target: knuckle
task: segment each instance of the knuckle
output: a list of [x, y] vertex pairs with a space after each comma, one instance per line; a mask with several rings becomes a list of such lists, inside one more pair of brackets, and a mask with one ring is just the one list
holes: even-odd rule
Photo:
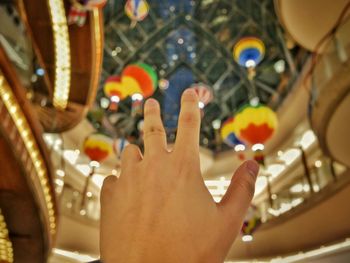
[[122, 158], [124, 155], [124, 157], [129, 154], [131, 153], [135, 153], [139, 151], [139, 147], [133, 144], [130, 144], [126, 146], [122, 152]]
[[163, 127], [156, 125], [152, 125], [149, 127], [145, 128], [144, 134], [144, 138], [146, 138], [150, 136], [157, 135], [165, 136], [165, 131]]
[[199, 121], [199, 114], [198, 114], [195, 112], [183, 112], [180, 116], [179, 122], [181, 126], [182, 125], [190, 127], [196, 127], [198, 125]]

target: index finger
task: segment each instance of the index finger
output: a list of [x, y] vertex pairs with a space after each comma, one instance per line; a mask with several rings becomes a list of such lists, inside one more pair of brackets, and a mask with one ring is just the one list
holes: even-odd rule
[[175, 143], [174, 152], [181, 151], [181, 153], [187, 152], [195, 153], [199, 152], [199, 147], [200, 125], [200, 112], [198, 104], [199, 101], [196, 92], [192, 89], [188, 89], [183, 92], [181, 103], [181, 107], [178, 124], [177, 138]]

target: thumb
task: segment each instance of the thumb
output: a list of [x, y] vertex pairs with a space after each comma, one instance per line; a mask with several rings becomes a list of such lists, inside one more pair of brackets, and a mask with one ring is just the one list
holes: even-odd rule
[[224, 217], [229, 224], [239, 224], [238, 228], [245, 217], [246, 212], [250, 205], [252, 199], [254, 195], [256, 179], [259, 171], [259, 167], [258, 163], [252, 160], [248, 160], [241, 165], [236, 171], [233, 176], [230, 184], [224, 196], [219, 205], [223, 211]]

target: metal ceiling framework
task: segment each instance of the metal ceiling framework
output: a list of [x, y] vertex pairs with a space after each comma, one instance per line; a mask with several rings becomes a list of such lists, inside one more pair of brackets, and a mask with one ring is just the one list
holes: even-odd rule
[[[101, 87], [108, 76], [121, 73], [122, 69], [128, 64], [138, 61], [142, 61], [151, 65], [156, 69], [160, 78], [170, 79], [176, 73], [185, 68], [191, 71], [195, 82], [203, 82], [212, 87], [215, 100], [205, 108], [202, 126], [202, 144], [213, 150], [219, 150], [212, 123], [216, 119], [222, 120], [231, 115], [241, 106], [251, 98], [251, 90], [254, 85], [261, 102], [277, 108], [293, 82], [301, 65], [300, 61], [296, 63], [296, 57], [300, 52], [301, 48], [287, 49], [283, 33], [276, 17], [272, 0], [237, 0], [233, 1], [225, 0], [206, 0], [196, 1], [174, 0], [149, 0], [150, 10], [148, 17], [134, 27], [130, 26], [130, 19], [124, 14], [124, 7], [125, 1], [110, 0], [105, 8], [105, 43], [103, 73]], [[261, 38], [266, 47], [266, 54], [264, 59], [257, 68], [253, 84], [248, 79], [246, 69], [242, 68], [233, 60], [232, 49], [235, 43], [242, 37], [252, 35]], [[104, 128], [110, 133], [115, 133], [111, 130], [112, 126], [118, 135], [126, 135], [134, 132], [138, 120], [130, 116], [130, 101], [122, 102], [116, 119], [123, 120], [111, 122], [100, 130]], [[162, 103], [167, 97], [172, 96], [172, 101], [178, 104], [179, 99], [174, 92], [163, 91], [158, 89], [154, 96]], [[279, 86], [283, 75], [288, 77], [289, 82], [282, 95]], [[283, 72], [277, 72], [274, 68], [275, 62], [284, 60], [286, 66]], [[170, 139], [174, 138], [175, 131], [168, 129]], [[97, 102], [104, 96], [101, 88], [97, 98]], [[163, 110], [163, 120], [167, 116]], [[108, 116], [117, 114], [106, 112]], [[133, 124], [126, 125], [129, 119]], [[175, 89], [178, 87], [169, 87]]]

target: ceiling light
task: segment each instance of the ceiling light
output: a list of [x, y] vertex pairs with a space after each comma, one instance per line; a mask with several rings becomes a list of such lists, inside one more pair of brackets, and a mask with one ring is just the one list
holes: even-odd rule
[[100, 105], [103, 109], [107, 109], [108, 108], [110, 103], [109, 99], [108, 99], [104, 97], [103, 96], [100, 100]]
[[258, 176], [258, 177], [255, 184], [255, 193], [254, 195], [256, 196], [260, 194], [265, 188], [267, 185], [267, 178], [264, 176]]
[[285, 70], [285, 61], [283, 60], [279, 60], [274, 64], [274, 68], [277, 73], [283, 73]]
[[303, 185], [300, 183], [294, 185], [290, 188], [290, 192], [293, 193], [299, 193], [303, 192]]
[[46, 71], [42, 68], [39, 68], [36, 70], [36, 74], [39, 76], [44, 76], [45, 72]]
[[315, 167], [320, 168], [322, 165], [322, 161], [318, 160], [315, 162]]
[[251, 242], [253, 240], [253, 236], [251, 235], [246, 235], [242, 236], [242, 241], [245, 242]]
[[75, 164], [79, 156], [79, 151], [75, 150], [64, 150], [63, 153], [64, 158], [69, 162], [72, 164]]
[[113, 50], [111, 53], [112, 56], [117, 56], [118, 52], [117, 54], [117, 51]]
[[254, 144], [252, 147], [252, 151], [255, 151], [253, 152], [258, 151], [263, 151], [264, 149], [264, 145], [259, 143], [258, 144]]
[[286, 151], [279, 156], [279, 159], [285, 162], [286, 165], [290, 165], [291, 164], [299, 157], [301, 153], [299, 149], [290, 149]]
[[196, 56], [196, 55], [194, 52], [190, 54], [190, 56], [193, 60]]
[[58, 170], [57, 168], [56, 173], [59, 177], [64, 177], [65, 176], [65, 172], [63, 170], [59, 169]]
[[217, 119], [213, 121], [212, 124], [213, 128], [217, 130], [220, 129], [221, 124], [221, 120], [219, 119]]
[[[169, 82], [168, 80], [163, 78], [164, 79], [160, 79], [158, 84], [160, 89], [162, 90], [166, 90], [169, 86]], [[165, 74], [160, 74], [163, 75]]]
[[77, 166], [76, 164], [76, 169], [84, 175], [87, 176], [90, 174], [91, 168], [89, 165], [85, 164], [78, 164]]
[[311, 130], [307, 130], [302, 136], [298, 144], [304, 149], [304, 150], [308, 148], [316, 141], [316, 137], [313, 131]]
[[105, 178], [106, 177], [100, 174], [94, 174], [93, 178], [92, 176], [92, 181], [95, 185], [101, 189], [103, 184], [103, 182]]
[[205, 105], [202, 101], [199, 101], [198, 104], [199, 108], [202, 109], [206, 106]]
[[278, 164], [272, 164], [267, 167], [266, 172], [268, 174], [273, 178], [274, 178], [278, 176], [284, 171], [285, 167], [284, 165]]
[[56, 185], [61, 186], [65, 185], [64, 184], [63, 180], [58, 178], [56, 179], [55, 180]]
[[175, 60], [179, 59], [178, 58], [178, 56], [179, 55], [176, 54], [172, 55], [172, 59]]
[[80, 209], [80, 215], [85, 216], [86, 214], [86, 210], [82, 209], [81, 211]]
[[182, 45], [184, 43], [184, 39], [183, 38], [179, 38], [177, 41], [178, 44]]

